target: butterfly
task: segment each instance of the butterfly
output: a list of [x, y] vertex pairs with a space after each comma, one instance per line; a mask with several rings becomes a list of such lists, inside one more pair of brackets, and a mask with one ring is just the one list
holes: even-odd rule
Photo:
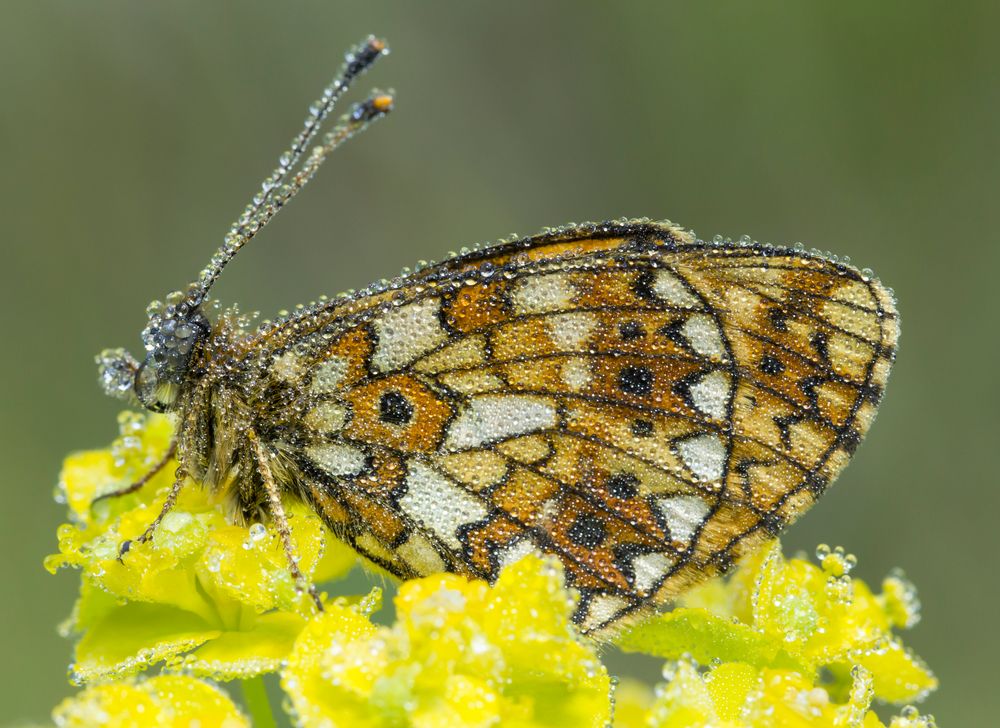
[[[573, 225], [465, 253], [353, 293], [312, 304], [274, 321], [253, 323], [230, 308], [213, 312], [209, 291], [227, 263], [309, 180], [330, 151], [392, 110], [392, 96], [375, 91], [310, 148], [340, 95], [388, 49], [371, 37], [347, 55], [339, 76], [312, 107], [305, 126], [195, 283], [149, 306], [143, 363], [117, 348], [97, 357], [106, 392], [176, 416], [176, 437], [154, 472], [175, 458], [180, 467], [161, 513], [139, 540], [149, 539], [188, 481], [226, 493], [236, 521], [270, 520], [283, 541], [292, 575], [301, 583], [282, 498], [306, 501], [336, 535], [372, 562], [404, 579], [447, 571], [493, 581], [503, 567], [532, 552], [556, 557], [580, 597], [573, 617], [582, 632], [597, 634], [663, 604], [773, 538], [812, 504], [843, 469], [872, 423], [896, 350], [898, 319], [892, 294], [873, 277], [822, 255], [752, 242], [703, 241], [671, 222], [626, 221]], [[135, 491], [149, 476], [113, 494]]]

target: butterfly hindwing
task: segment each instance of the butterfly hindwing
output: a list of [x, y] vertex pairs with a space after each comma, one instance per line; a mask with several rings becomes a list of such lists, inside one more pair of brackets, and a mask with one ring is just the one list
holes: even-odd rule
[[334, 530], [383, 567], [403, 578], [446, 570], [492, 579], [504, 565], [529, 552], [551, 554], [563, 562], [569, 583], [583, 595], [575, 619], [590, 632], [678, 594], [776, 533], [810, 505], [842, 468], [870, 425], [893, 356], [898, 327], [891, 297], [879, 283], [828, 259], [768, 246], [701, 243], [674, 226], [637, 223], [577, 227], [470, 253], [400, 279], [384, 288], [307, 310], [263, 333], [276, 354], [269, 375], [278, 381], [270, 396], [282, 400], [289, 424], [278, 437], [310, 485], [303, 490]]

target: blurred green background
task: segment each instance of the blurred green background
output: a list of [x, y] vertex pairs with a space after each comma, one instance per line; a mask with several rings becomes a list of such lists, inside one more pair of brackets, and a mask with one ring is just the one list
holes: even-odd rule
[[71, 647], [54, 630], [71, 608], [76, 575], [49, 576], [40, 566], [63, 514], [51, 496], [63, 454], [111, 441], [118, 404], [99, 393], [92, 356], [106, 346], [137, 346], [147, 301], [191, 280], [272, 164], [349, 45], [371, 32], [388, 37], [394, 53], [360, 84], [396, 87], [397, 113], [339, 153], [304, 194], [233, 264], [215, 293], [267, 313], [369, 281], [464, 245], [567, 222], [626, 216], [669, 217], [708, 238], [717, 233], [825, 248], [872, 268], [897, 291], [904, 329], [898, 361], [876, 427], [839, 483], [786, 537], [788, 550], [840, 543], [860, 557], [859, 574], [877, 583], [890, 567], [901, 566], [920, 588], [925, 621], [906, 640], [935, 668], [943, 687], [925, 706], [946, 726], [986, 726], [996, 720], [999, 583], [995, 561], [1000, 490], [992, 460], [998, 450], [997, 332], [1000, 64], [996, 44], [1000, 7], [996, 2], [502, 2], [169, 2], [6, 0], [0, 5], [0, 202], [3, 211], [2, 330], [0, 437], [4, 468], [0, 514], [0, 707], [3, 722], [43, 718], [64, 694]]

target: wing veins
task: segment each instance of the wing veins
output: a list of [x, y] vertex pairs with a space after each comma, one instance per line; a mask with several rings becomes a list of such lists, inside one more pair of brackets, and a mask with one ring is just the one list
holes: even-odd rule
[[[608, 514], [615, 520], [657, 543], [665, 543], [663, 539], [645, 530], [637, 524], [633, 523], [616, 510], [612, 509], [594, 495], [566, 481], [545, 473], [535, 466], [523, 462], [503, 453], [498, 453], [502, 458], [510, 463], [516, 468], [522, 468], [540, 477], [560, 484], [565, 490], [578, 496], [602, 513]], [[565, 433], [556, 433], [561, 435]]]
[[[833, 331], [837, 332], [873, 347], [879, 346], [881, 342], [876, 342], [842, 328], [823, 318], [807, 311], [796, 309], [795, 313], [801, 316], [828, 328]], [[763, 299], [781, 306], [784, 302], [769, 295], [757, 291], [747, 286], [735, 281], [727, 281], [731, 284], [744, 290], [754, 293]], [[879, 324], [880, 338], [884, 338], [884, 327], [881, 323], [883, 314], [880, 314], [875, 316]], [[724, 311], [728, 321], [729, 311]]]
[[[448, 474], [443, 472], [435, 463], [427, 462], [428, 467], [482, 503], [490, 513], [499, 512], [504, 517], [516, 525], [527, 534], [537, 534], [539, 529], [533, 528], [497, 506]], [[425, 536], [448, 554], [453, 556], [464, 565], [485, 579], [489, 580], [489, 575], [471, 564], [452, 549], [442, 543], [440, 538], [424, 529], [400, 509], [391, 505], [387, 508], [396, 513], [408, 523], [412, 529]], [[587, 573], [614, 589], [620, 589], [593, 570], [571, 553], [559, 546], [546, 534], [546, 543], [561, 557], [578, 564]], [[404, 453], [384, 445], [362, 441], [343, 436], [341, 441], [367, 448], [371, 448], [380, 450], [405, 462]], [[368, 496], [367, 491], [362, 491], [363, 495]]]
[[[878, 317], [882, 316], [895, 319], [895, 315], [882, 311], [879, 307], [869, 308], [853, 302], [827, 296], [797, 287], [770, 281], [762, 285], [779, 289], [816, 300], [832, 302], [854, 310]], [[750, 287], [745, 281], [726, 278], [726, 282], [733, 282], [748, 290], [752, 290], [763, 296], [768, 295], [762, 290]], [[745, 266], [738, 269], [752, 270], [752, 266]]]

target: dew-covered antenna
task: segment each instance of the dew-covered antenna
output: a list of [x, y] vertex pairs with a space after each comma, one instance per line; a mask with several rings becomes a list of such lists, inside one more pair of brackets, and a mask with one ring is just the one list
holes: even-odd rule
[[147, 355], [141, 364], [123, 349], [107, 349], [98, 356], [99, 380], [107, 394], [128, 400], [134, 400], [153, 411], [170, 411], [177, 401], [181, 385], [186, 381], [191, 358], [198, 345], [210, 335], [211, 324], [201, 309], [201, 304], [227, 264], [285, 204], [305, 186], [331, 151], [392, 109], [393, 100], [390, 94], [373, 91], [365, 101], [358, 104], [325, 134], [320, 144], [308, 149], [335, 105], [354, 79], [365, 72], [388, 49], [385, 42], [370, 36], [366, 41], [347, 54], [338, 76], [311, 107], [303, 129], [293, 140], [289, 149], [280, 156], [278, 165], [228, 232], [222, 245], [212, 257], [209, 264], [184, 293], [176, 291], [168, 295], [165, 302], [154, 301], [147, 308], [148, 322], [141, 335]]
[[[366, 100], [355, 105], [322, 139], [322, 143], [316, 146], [305, 157], [308, 146], [316, 136], [337, 102], [354, 80], [368, 70], [380, 56], [390, 52], [384, 41], [371, 36], [346, 55], [344, 63], [335, 79], [311, 106], [302, 131], [293, 140], [289, 149], [279, 157], [278, 165], [230, 229], [223, 243], [186, 293], [186, 302], [192, 309], [202, 303], [224, 268], [233, 258], [280, 209], [308, 183], [329, 153], [341, 144], [392, 110], [393, 100], [391, 94], [372, 90]], [[298, 171], [294, 171], [301, 160]]]

